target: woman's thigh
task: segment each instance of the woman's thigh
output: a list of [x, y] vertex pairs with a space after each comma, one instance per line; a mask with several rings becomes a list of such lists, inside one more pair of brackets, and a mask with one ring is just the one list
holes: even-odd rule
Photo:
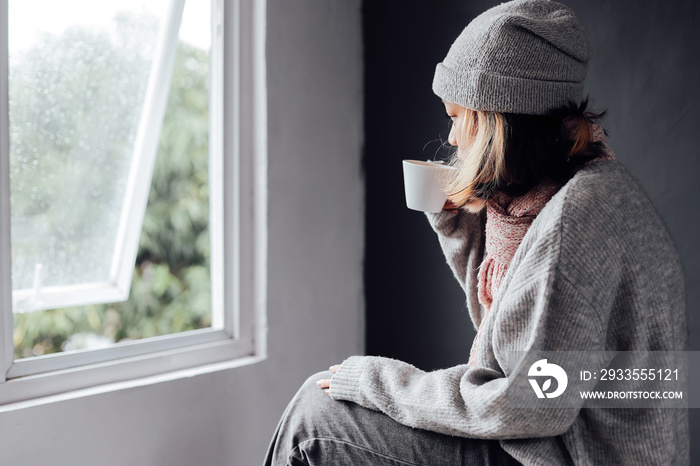
[[265, 464], [277, 466], [288, 465], [373, 465], [381, 466], [420, 465], [442, 466], [471, 465], [515, 465], [520, 464], [505, 453], [496, 440], [481, 440], [450, 436], [408, 427], [397, 422], [382, 413], [367, 409], [350, 402], [333, 400], [316, 385], [317, 380], [330, 378], [332, 373], [322, 372], [310, 377], [299, 390], [288, 406], [273, 437]]

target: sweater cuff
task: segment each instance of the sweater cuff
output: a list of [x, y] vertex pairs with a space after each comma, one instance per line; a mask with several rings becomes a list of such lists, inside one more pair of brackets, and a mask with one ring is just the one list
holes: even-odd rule
[[425, 212], [426, 217], [429, 223], [435, 232], [448, 236], [452, 234], [456, 227], [457, 218], [460, 213], [448, 210], [443, 210], [437, 213]]
[[360, 356], [352, 356], [343, 362], [338, 371], [332, 376], [330, 386], [330, 397], [336, 400], [344, 400], [358, 402], [360, 397], [359, 387], [362, 375], [365, 365], [366, 357]]

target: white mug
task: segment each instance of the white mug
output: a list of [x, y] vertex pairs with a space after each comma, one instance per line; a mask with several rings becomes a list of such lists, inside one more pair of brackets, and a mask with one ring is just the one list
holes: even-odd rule
[[443, 184], [449, 177], [447, 171], [457, 171], [456, 167], [428, 161], [410, 160], [403, 160], [404, 185], [407, 207], [411, 209], [426, 212], [440, 212], [448, 198], [444, 190]]

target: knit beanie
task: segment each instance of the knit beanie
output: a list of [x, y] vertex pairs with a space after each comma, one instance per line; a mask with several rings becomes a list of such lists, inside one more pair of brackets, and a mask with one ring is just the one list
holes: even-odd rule
[[452, 45], [444, 61], [437, 65], [432, 90], [441, 98], [473, 110], [483, 110], [510, 113], [540, 115], [571, 101], [577, 104], [581, 101], [589, 56], [589, 46], [583, 29], [572, 10], [558, 2], [547, 0], [517, 0], [501, 4], [486, 11], [470, 22]]

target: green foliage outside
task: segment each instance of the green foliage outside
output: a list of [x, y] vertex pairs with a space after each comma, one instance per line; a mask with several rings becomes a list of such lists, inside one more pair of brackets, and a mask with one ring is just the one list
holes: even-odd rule
[[[197, 329], [211, 326], [209, 247], [208, 137], [209, 133], [209, 53], [180, 42], [178, 49], [170, 94], [135, 267], [130, 296], [126, 302], [15, 314], [14, 341], [15, 357], [19, 358]], [[31, 192], [31, 184], [41, 181], [49, 183], [70, 163], [72, 170], [84, 170], [87, 175], [81, 190], [90, 189], [89, 183], [121, 182], [110, 178], [110, 148], [106, 148], [104, 165], [90, 177], [88, 164], [71, 159], [69, 151], [56, 150], [56, 138], [39, 138], [41, 119], [42, 112], [56, 112], [61, 117], [60, 102], [37, 94], [31, 109], [11, 108], [11, 124], [21, 116], [36, 123], [33, 128], [13, 126], [12, 144], [23, 144], [42, 155], [41, 164], [44, 175], [30, 172], [13, 174], [13, 211], [24, 208], [15, 194], [15, 187], [22, 185], [24, 192]], [[109, 89], [111, 77], [108, 68], [112, 66], [131, 66], [138, 73], [138, 60], [127, 61], [123, 55], [127, 51], [114, 48], [108, 37], [89, 31], [71, 30], [27, 52], [46, 56], [48, 64], [54, 63], [76, 44], [82, 47], [92, 47], [94, 59], [103, 61], [107, 71], [96, 76], [92, 71], [89, 81], [79, 73], [69, 80], [57, 80], [54, 91], [64, 99], [77, 99], [87, 88]], [[117, 110], [126, 107], [134, 95], [138, 96], [143, 90], [134, 87], [132, 95], [112, 95], [105, 92], [105, 106]], [[73, 127], [67, 130], [85, 131], [94, 145], [107, 138], [98, 122], [84, 122], [87, 128]], [[29, 163], [11, 148], [14, 165]], [[74, 227], [90, 231], [93, 226], [78, 223]], [[76, 189], [56, 182], [56, 189]], [[29, 88], [20, 90], [26, 94], [42, 90]], [[128, 117], [117, 116], [126, 124], [132, 124]], [[36, 116], [20, 114], [27, 111], [38, 112]], [[78, 216], [77, 222], [87, 216]]]

